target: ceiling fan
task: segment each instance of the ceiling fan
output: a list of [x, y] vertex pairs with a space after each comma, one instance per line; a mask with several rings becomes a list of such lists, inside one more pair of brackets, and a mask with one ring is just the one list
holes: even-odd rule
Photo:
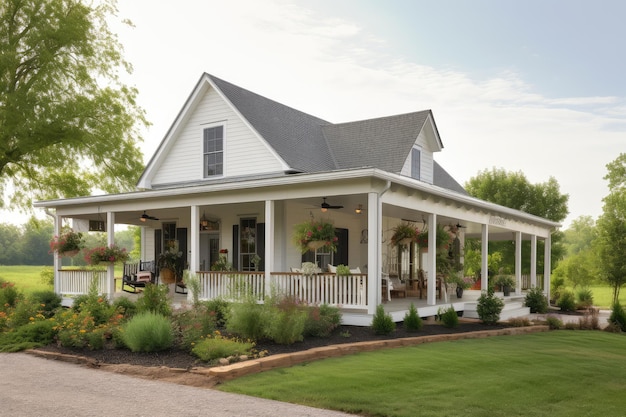
[[340, 209], [344, 207], [345, 206], [339, 205], [331, 205], [326, 201], [326, 197], [323, 197], [323, 202], [321, 205], [321, 209], [324, 213], [325, 212], [329, 209]]
[[159, 220], [159, 219], [153, 216], [148, 215], [145, 210], [144, 210], [143, 214], [140, 216], [140, 220], [141, 222], [145, 222], [148, 220]]

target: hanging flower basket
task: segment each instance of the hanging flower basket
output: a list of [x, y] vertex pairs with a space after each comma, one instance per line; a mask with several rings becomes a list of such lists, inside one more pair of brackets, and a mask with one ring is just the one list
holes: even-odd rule
[[89, 250], [85, 256], [85, 261], [91, 265], [108, 264], [123, 263], [127, 261], [129, 257], [129, 255], [125, 248], [121, 248], [114, 244], [113, 245], [98, 247]]
[[65, 256], [69, 257], [74, 256], [83, 248], [84, 244], [82, 237], [82, 233], [72, 231], [71, 229], [67, 229], [58, 236], [55, 236], [50, 242], [50, 249], [49, 253], [57, 252], [58, 256]]
[[405, 222], [399, 224], [393, 228], [393, 234], [391, 238], [391, 242], [393, 246], [403, 247], [409, 244], [415, 240], [417, 236], [416, 228]]
[[164, 268], [160, 270], [160, 278], [163, 283], [167, 284], [171, 284], [175, 282], [175, 274], [174, 270], [168, 268]]
[[335, 252], [338, 239], [335, 233], [335, 229], [332, 223], [326, 220], [321, 220], [317, 221], [313, 219], [294, 225], [294, 232], [293, 243], [299, 248], [303, 254], [309, 251], [314, 251], [324, 247], [333, 252]]

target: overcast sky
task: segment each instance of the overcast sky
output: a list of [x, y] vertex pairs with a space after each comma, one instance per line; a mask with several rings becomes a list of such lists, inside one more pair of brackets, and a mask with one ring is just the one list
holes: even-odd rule
[[432, 109], [445, 149], [434, 157], [462, 184], [480, 171], [494, 167], [524, 172], [532, 183], [543, 182], [554, 176], [569, 199], [570, 215], [563, 225], [582, 215], [600, 216], [603, 198], [606, 194], [605, 165], [626, 150], [626, 106], [625, 1], [531, 0], [521, 1], [491, 0], [395, 0], [249, 0], [184, 0], [161, 2], [150, 0], [121, 0], [118, 16], [134, 21], [134, 29], [113, 26], [135, 71], [127, 82], [140, 90], [140, 101], [153, 125], [146, 133], [143, 151], [147, 162], [203, 72], [210, 74], [333, 123]]

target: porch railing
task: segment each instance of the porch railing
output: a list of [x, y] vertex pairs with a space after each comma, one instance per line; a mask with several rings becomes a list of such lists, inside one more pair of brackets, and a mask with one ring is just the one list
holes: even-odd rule
[[[291, 296], [309, 304], [326, 304], [348, 308], [365, 308], [367, 304], [367, 274], [355, 274], [347, 276], [338, 276], [334, 274], [320, 274], [308, 276], [298, 273], [280, 272], [271, 273], [270, 291], [275, 291], [281, 294]], [[248, 295], [257, 301], [262, 302], [266, 295], [264, 274], [260, 272], [215, 272], [201, 271], [196, 273], [200, 280], [200, 299], [212, 299], [220, 297], [230, 300], [235, 300]]]
[[87, 294], [94, 278], [97, 280], [98, 295], [106, 293], [107, 270], [98, 270], [72, 269], [70, 270], [62, 269], [58, 271], [58, 290], [59, 294], [68, 295], [74, 295]]

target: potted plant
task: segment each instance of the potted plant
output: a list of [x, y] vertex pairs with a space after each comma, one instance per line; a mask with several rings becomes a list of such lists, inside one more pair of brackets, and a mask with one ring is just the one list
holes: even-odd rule
[[514, 288], [515, 284], [514, 280], [511, 276], [507, 275], [498, 275], [495, 280], [494, 284], [499, 287], [504, 294], [504, 296], [509, 296], [512, 288]]
[[102, 263], [123, 263], [127, 261], [129, 257], [129, 255], [125, 248], [121, 248], [114, 244], [109, 245], [111, 246], [101, 246], [89, 250], [85, 256], [85, 261], [91, 265], [98, 265]]
[[351, 275], [351, 272], [349, 266], [343, 265], [341, 264], [336, 267], [336, 274], [339, 276], [346, 276]]
[[176, 282], [177, 278], [182, 275], [182, 266], [181, 264], [182, 252], [178, 250], [178, 246], [177, 242], [171, 242], [168, 246], [165, 252], [159, 255], [157, 262], [160, 272], [160, 276], [164, 283], [170, 284]]
[[74, 231], [70, 229], [67, 229], [58, 236], [54, 236], [50, 243], [50, 249], [49, 253], [57, 252], [59, 256], [75, 256], [84, 246], [84, 242], [82, 238], [82, 233]]
[[299, 248], [303, 254], [309, 251], [314, 251], [323, 247], [335, 253], [338, 239], [335, 233], [334, 225], [329, 221], [323, 219], [318, 221], [312, 219], [301, 223], [294, 225], [294, 232], [293, 243]]
[[411, 225], [405, 222], [397, 224], [393, 229], [393, 234], [391, 238], [391, 242], [393, 246], [403, 247], [412, 242], [416, 240], [418, 233], [416, 229]]
[[449, 278], [451, 282], [456, 283], [456, 292], [457, 298], [462, 298], [465, 289], [469, 289], [473, 285], [474, 281], [471, 277], [467, 277], [463, 275], [462, 271], [458, 271], [458, 272], [450, 274]]

